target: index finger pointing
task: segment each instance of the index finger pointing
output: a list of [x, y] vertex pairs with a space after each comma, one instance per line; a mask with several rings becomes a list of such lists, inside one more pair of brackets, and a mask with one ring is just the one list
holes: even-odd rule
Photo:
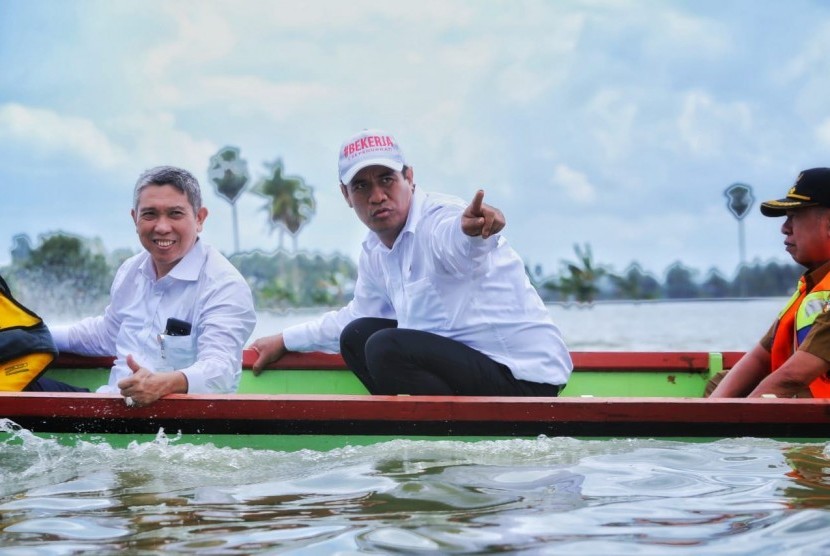
[[469, 207], [470, 212], [474, 215], [481, 215], [481, 209], [483, 201], [484, 195], [484, 190], [478, 190], [475, 195]]

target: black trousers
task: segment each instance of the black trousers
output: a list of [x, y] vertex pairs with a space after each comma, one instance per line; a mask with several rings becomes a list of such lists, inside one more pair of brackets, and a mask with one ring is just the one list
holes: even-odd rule
[[340, 337], [341, 354], [347, 364], [372, 394], [385, 394], [495, 396], [558, 396], [562, 386], [515, 379], [508, 367], [461, 343], [432, 333], [408, 329], [399, 329], [395, 320], [376, 318], [360, 318], [347, 325]]
[[36, 392], [89, 392], [89, 389], [85, 388], [77, 387], [49, 378], [41, 377], [27, 386], [23, 391]]

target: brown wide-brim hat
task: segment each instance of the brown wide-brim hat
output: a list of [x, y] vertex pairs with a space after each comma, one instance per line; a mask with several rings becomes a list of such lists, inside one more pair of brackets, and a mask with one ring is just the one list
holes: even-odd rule
[[823, 167], [805, 170], [800, 173], [795, 183], [789, 190], [785, 198], [761, 203], [760, 208], [762, 214], [771, 217], [784, 216], [788, 210], [814, 206], [830, 207], [830, 168]]

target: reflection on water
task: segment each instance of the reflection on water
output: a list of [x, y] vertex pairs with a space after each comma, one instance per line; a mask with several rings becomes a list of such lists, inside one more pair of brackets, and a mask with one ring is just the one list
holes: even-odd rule
[[81, 441], [70, 447], [15, 429], [0, 447], [0, 554], [57, 554], [127, 551], [187, 553], [246, 554], [271, 551], [313, 553], [529, 553], [540, 554], [793, 553], [817, 553], [830, 548], [830, 513], [827, 506], [830, 464], [825, 446], [746, 439], [697, 444], [648, 440], [581, 441], [567, 438], [545, 438], [471, 443], [398, 441], [364, 447], [350, 447], [324, 452], [280, 452], [195, 445], [160, 435], [155, 442], [134, 443], [125, 449], [114, 449], [105, 444]]

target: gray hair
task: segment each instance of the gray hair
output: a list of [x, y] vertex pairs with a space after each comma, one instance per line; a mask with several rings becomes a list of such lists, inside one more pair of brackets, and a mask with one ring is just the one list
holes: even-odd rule
[[134, 192], [134, 210], [138, 209], [139, 198], [142, 191], [147, 187], [151, 185], [161, 186], [166, 185], [170, 185], [182, 192], [185, 193], [192, 208], [195, 213], [199, 211], [202, 205], [201, 191], [199, 183], [195, 177], [189, 172], [183, 169], [171, 166], [159, 166], [144, 171], [139, 177], [135, 185]]

